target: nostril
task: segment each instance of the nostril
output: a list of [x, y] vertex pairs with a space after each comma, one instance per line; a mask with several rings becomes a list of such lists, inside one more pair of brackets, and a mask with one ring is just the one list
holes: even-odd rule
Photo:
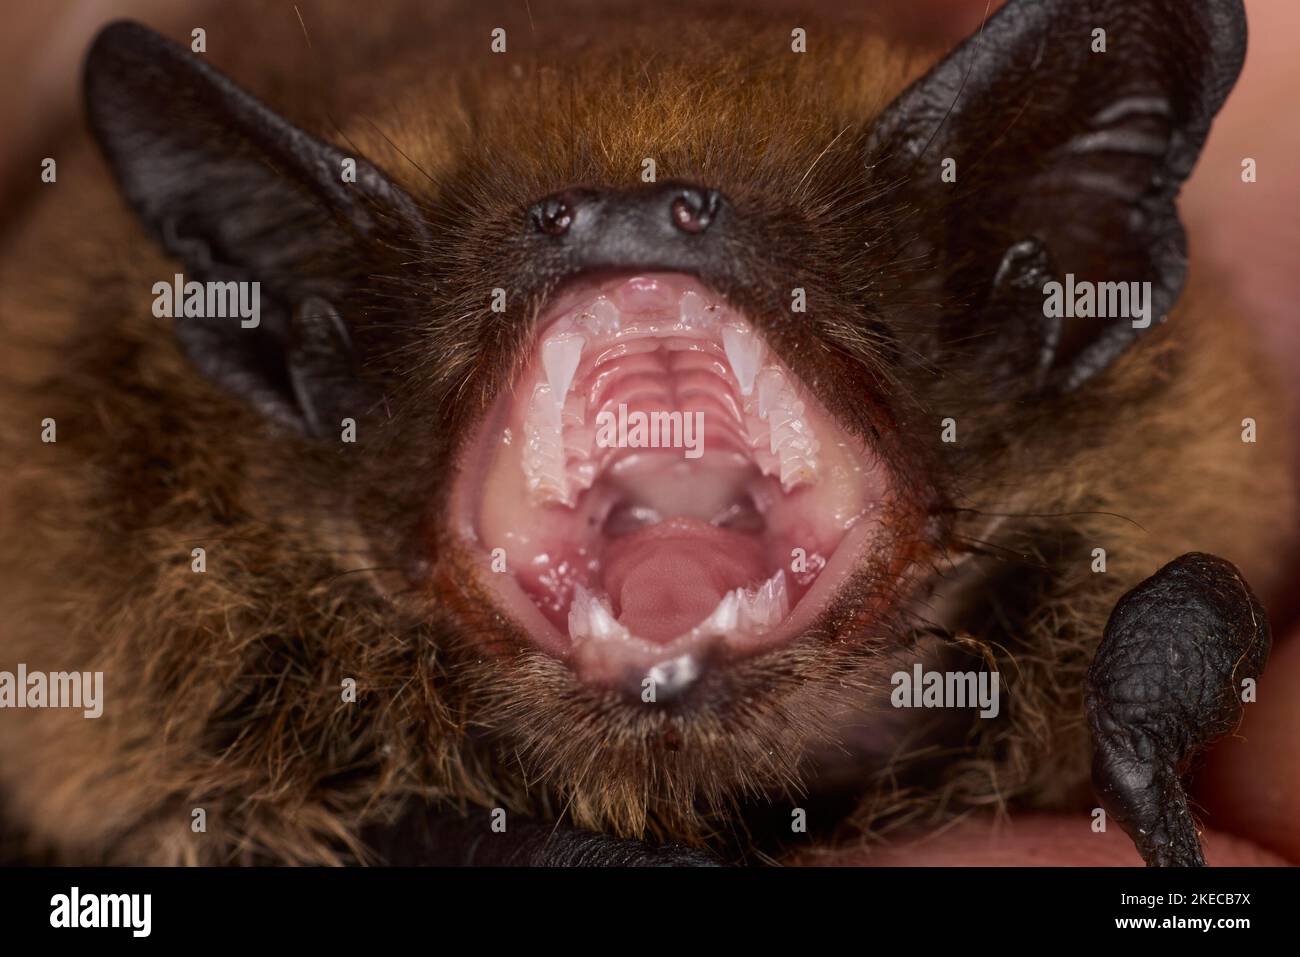
[[702, 233], [712, 222], [718, 209], [720, 197], [716, 190], [682, 189], [670, 203], [670, 213], [673, 224], [682, 231], [691, 234]]
[[531, 216], [535, 226], [540, 231], [551, 236], [561, 236], [568, 232], [573, 220], [573, 210], [569, 201], [562, 196], [554, 196], [543, 200], [532, 207]]

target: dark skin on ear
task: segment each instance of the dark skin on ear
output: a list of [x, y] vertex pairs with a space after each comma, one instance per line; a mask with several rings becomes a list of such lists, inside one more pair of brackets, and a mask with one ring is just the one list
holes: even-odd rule
[[[102, 663], [115, 709], [99, 724], [25, 715], [0, 740], [0, 779], [13, 827], [35, 852], [66, 861], [675, 865], [760, 862], [847, 848], [992, 807], [1090, 813], [1098, 798], [1152, 866], [1204, 863], [1182, 782], [1194, 754], [1240, 720], [1242, 681], [1259, 677], [1270, 644], [1263, 604], [1279, 587], [1276, 555], [1295, 510], [1284, 447], [1241, 442], [1243, 416], [1282, 436], [1273, 387], [1215, 285], [1191, 266], [1175, 199], [1243, 62], [1246, 26], [1240, 0], [1013, 0], [939, 61], [856, 26], [809, 20], [810, 53], [790, 52], [790, 31], [727, 5], [556, 7], [531, 26], [519, 11], [415, 3], [361, 25], [326, 4], [302, 6], [312, 48], [294, 18], [256, 40], [214, 22], [202, 57], [132, 22], [107, 26], [85, 60], [87, 122], [107, 167], [40, 216], [13, 259], [18, 311], [37, 320], [53, 302], [67, 322], [31, 353], [43, 380], [4, 386], [4, 446], [31, 458], [31, 421], [58, 419], [58, 447], [0, 488], [12, 518], [0, 538], [4, 658], [72, 668]], [[745, 314], [767, 345], [886, 477], [877, 533], [819, 612], [787, 643], [671, 680], [653, 705], [581, 679], [567, 661], [540, 652], [527, 623], [499, 600], [451, 515], [475, 440], [531, 359], [545, 310], [571, 283], [615, 270], [689, 275]], [[888, 706], [891, 673], [913, 667], [998, 672], [1004, 691], [998, 716], [903, 713]], [[188, 281], [261, 283], [261, 324], [178, 319], [164, 336], [145, 293], [180, 270]], [[1150, 322], [1046, 316], [1044, 285], [1077, 281], [1150, 284]], [[52, 270], [40, 252], [86, 233], [72, 265]], [[492, 55], [484, 38], [505, 26], [510, 53]], [[110, 820], [83, 811], [74, 792], [115, 810]], [[193, 807], [209, 808], [208, 834], [188, 829]], [[208, 548], [209, 571], [190, 573], [192, 546]], [[791, 833], [791, 809], [807, 810], [811, 833]], [[340, 707], [339, 683], [351, 677], [360, 697]], [[492, 808], [508, 812], [504, 833], [488, 826]], [[235, 3], [230, 25], [254, 15]]]

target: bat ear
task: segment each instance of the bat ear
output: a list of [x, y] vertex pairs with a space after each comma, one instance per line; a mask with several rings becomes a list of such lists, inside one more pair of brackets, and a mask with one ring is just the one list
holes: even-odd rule
[[[1239, 74], [1247, 40], [1242, 0], [1011, 0], [985, 26], [895, 99], [876, 122], [868, 139], [868, 166], [916, 215], [928, 253], [954, 265], [946, 279], [950, 290], [981, 313], [970, 318], [991, 327], [1039, 322], [1039, 382], [1070, 390], [1103, 369], [1143, 332], [1143, 318], [1051, 317], [1043, 280], [1068, 275], [1092, 283], [1148, 283], [1147, 323], [1159, 322], [1181, 293], [1187, 266], [1185, 237], [1174, 200], [1199, 155], [1211, 122]], [[1037, 317], [1022, 313], [1037, 304]]]
[[258, 302], [257, 320], [186, 316], [175, 321], [180, 342], [201, 371], [279, 421], [316, 433], [350, 377], [349, 336], [334, 306], [375, 269], [374, 254], [382, 239], [423, 239], [423, 221], [411, 199], [364, 158], [344, 152], [292, 125], [197, 57], [140, 24], [119, 21], [106, 27], [93, 42], [84, 66], [84, 94], [90, 126], [126, 198], [153, 237], [184, 266], [184, 280], [206, 284], [247, 283], [243, 293]]

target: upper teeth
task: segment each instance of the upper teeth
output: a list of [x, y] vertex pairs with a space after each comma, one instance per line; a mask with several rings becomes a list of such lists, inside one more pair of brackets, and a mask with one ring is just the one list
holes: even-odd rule
[[[817, 469], [817, 453], [820, 447], [804, 414], [806, 407], [782, 371], [774, 366], [767, 366], [757, 376], [757, 397], [746, 400], [745, 411], [751, 417], [750, 430], [751, 442], [756, 443], [755, 453], [764, 474], [777, 473], [783, 489], [788, 492], [796, 485], [814, 479]], [[768, 426], [765, 434], [762, 428], [764, 422]]]
[[[579, 492], [592, 486], [600, 466], [581, 445], [587, 408], [580, 395], [567, 402], [586, 348], [617, 336], [624, 320], [617, 306], [603, 294], [565, 320], [541, 343], [541, 360], [545, 381], [536, 385], [524, 424], [523, 468], [532, 500], [538, 504], [557, 502], [573, 507]], [[743, 424], [754, 450], [754, 460], [764, 475], [776, 475], [785, 491], [816, 478], [819, 445], [805, 415], [805, 405], [775, 359], [770, 359], [761, 337], [722, 307], [710, 303], [696, 290], [687, 290], [679, 297], [676, 327], [664, 331], [694, 337], [720, 334], [727, 363], [741, 394]], [[579, 429], [579, 433], [566, 434], [566, 429]]]

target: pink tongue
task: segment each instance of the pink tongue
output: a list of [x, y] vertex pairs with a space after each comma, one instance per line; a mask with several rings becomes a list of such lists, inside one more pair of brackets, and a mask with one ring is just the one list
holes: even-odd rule
[[707, 563], [686, 549], [663, 547], [657, 553], [630, 570], [618, 597], [621, 609], [620, 621], [636, 636], [658, 642], [666, 642], [688, 631], [708, 616], [727, 591], [714, 580]]
[[765, 577], [761, 546], [753, 537], [717, 528], [697, 520], [675, 518], [619, 540], [610, 550], [604, 584], [615, 602], [619, 620], [635, 636], [652, 641], [667, 643], [706, 619], [728, 591], [760, 581]]

